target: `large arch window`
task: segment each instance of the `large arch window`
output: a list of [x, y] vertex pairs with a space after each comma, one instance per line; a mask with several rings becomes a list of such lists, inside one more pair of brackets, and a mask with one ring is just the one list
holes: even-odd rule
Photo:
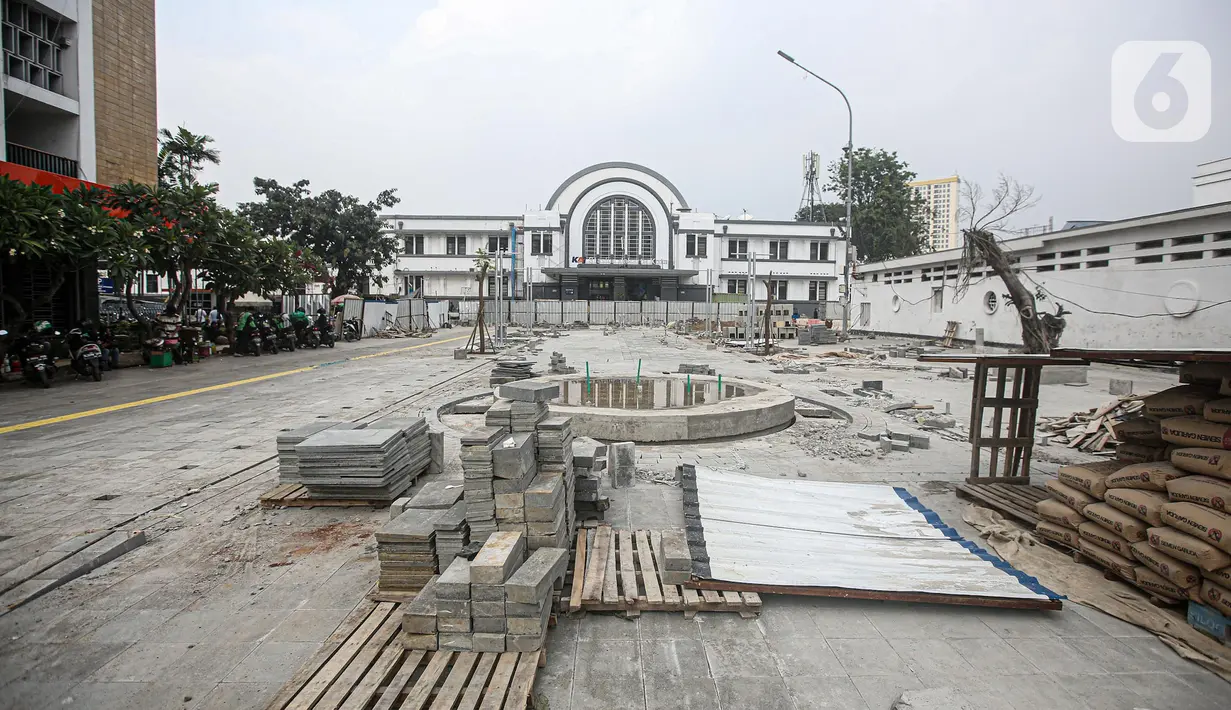
[[614, 196], [603, 200], [593, 207], [587, 215], [583, 227], [583, 249], [585, 257], [631, 258], [652, 259], [654, 255], [655, 237], [655, 225], [652, 216], [641, 202], [625, 196]]

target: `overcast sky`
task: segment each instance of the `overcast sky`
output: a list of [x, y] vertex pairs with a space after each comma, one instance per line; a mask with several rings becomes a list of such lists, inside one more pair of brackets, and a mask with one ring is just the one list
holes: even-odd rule
[[[801, 155], [811, 149], [829, 163], [846, 141], [846, 112], [838, 94], [774, 55], [779, 48], [844, 89], [854, 106], [855, 144], [896, 151], [922, 179], [954, 174], [988, 185], [1001, 171], [1035, 187], [1043, 201], [1019, 225], [1078, 219], [1114, 219], [1190, 206], [1194, 165], [1231, 154], [1231, 2], [1086, 0], [1019, 3], [933, 0], [867, 2], [707, 0], [252, 0], [164, 1], [158, 3], [159, 125], [213, 135], [223, 164], [209, 172], [228, 204], [252, 199], [252, 178], [309, 179], [314, 189], [335, 188], [369, 200], [383, 188], [398, 188], [400, 213], [425, 214], [515, 214], [542, 206], [562, 180], [583, 166], [613, 160], [641, 163], [671, 179], [697, 211], [791, 219], [801, 196]], [[1193, 143], [1127, 143], [1116, 136], [1110, 121], [1111, 54], [1127, 40], [1194, 40], [1207, 47], [1213, 63], [1213, 124], [1205, 138]]]

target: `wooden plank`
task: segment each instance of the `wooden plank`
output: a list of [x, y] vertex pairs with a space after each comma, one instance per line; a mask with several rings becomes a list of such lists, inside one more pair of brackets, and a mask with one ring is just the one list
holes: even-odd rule
[[1037, 406], [1039, 400], [1032, 398], [1026, 398], [1018, 396], [1006, 398], [989, 397], [983, 400], [986, 407], [1004, 407], [1008, 408], [1032, 406]]
[[572, 585], [569, 608], [570, 612], [580, 611], [584, 580], [584, 572], [587, 565], [586, 552], [586, 535], [582, 531], [577, 537]]
[[[407, 651], [395, 638], [392, 643], [388, 644], [375, 663], [364, 676], [347, 698], [345, 707], [353, 707], [366, 708], [387, 679], [394, 668], [398, 667]], [[399, 616], [397, 612], [393, 616]], [[424, 652], [419, 651], [420, 656]]]
[[651, 604], [661, 604], [663, 600], [657, 572], [649, 546], [648, 537], [645, 530], [638, 530], [634, 535], [636, 541], [637, 557], [641, 567], [641, 577], [646, 590], [646, 601]]
[[1062, 610], [1062, 600], [985, 597], [951, 594], [939, 594], [916, 592], [895, 592], [860, 590], [846, 588], [748, 584], [704, 579], [693, 582], [704, 590], [708, 588], [766, 593], [821, 597], [895, 601], [913, 603], [929, 603], [996, 608]]
[[1009, 446], [1016, 446], [1025, 445], [1034, 441], [1033, 437], [1002, 437], [996, 438], [990, 437], [988, 438], [979, 438], [977, 444], [981, 447], [990, 447], [1001, 448]]
[[611, 529], [608, 525], [597, 529], [593, 542], [594, 546], [586, 567], [582, 596], [582, 601], [600, 602], [607, 565], [607, 557], [609, 553]]
[[539, 652], [521, 653], [503, 708], [507, 710], [526, 710], [527, 704], [537, 670], [539, 660], [543, 653]]
[[982, 437], [983, 425], [983, 401], [986, 397], [987, 379], [987, 366], [981, 361], [975, 364], [969, 430], [969, 440], [971, 444], [971, 460], [969, 474], [970, 478], [978, 478], [980, 471], [980, 448], [977, 441]]
[[632, 534], [629, 530], [620, 530], [618, 534], [620, 574], [623, 587], [622, 591], [624, 603], [630, 606], [636, 603], [639, 596]]
[[614, 533], [609, 536], [608, 551], [602, 593], [602, 600], [604, 604], [615, 604], [619, 601], [616, 546], [618, 536]]
[[708, 605], [716, 605], [721, 604], [721, 596], [718, 591], [711, 589], [702, 589], [701, 593], [704, 603]]
[[762, 601], [759, 595], [755, 592], [740, 592], [743, 599], [744, 605], [750, 608], [759, 609], [762, 607]]
[[268, 710], [281, 710], [311, 678], [353, 632], [357, 629], [376, 607], [375, 603], [364, 600], [358, 604], [310, 659], [301, 666], [296, 672], [283, 686], [267, 706]]
[[[993, 443], [989, 444], [987, 439], [980, 439], [980, 446], [990, 445], [991, 449], [989, 458], [990, 466], [988, 475], [994, 478], [997, 474], [999, 463], [999, 444]], [[1004, 398], [1006, 385], [1007, 367], [999, 366], [996, 373], [996, 398]], [[1003, 414], [1003, 408], [994, 408], [993, 413], [992, 435], [994, 440], [1001, 438], [1001, 429]]]
[[662, 589], [664, 604], [673, 608], [682, 608], [680, 586], [667, 584], [662, 580], [661, 573], [663, 568], [662, 551], [662, 532], [657, 530], [651, 530], [650, 535], [651, 549], [655, 559], [655, 564], [658, 580]]
[[511, 681], [517, 662], [519, 654], [510, 652], [501, 654], [487, 688], [480, 710], [502, 710], [505, 692]]
[[1026, 510], [1018, 506], [1008, 503], [1004, 499], [984, 491], [986, 485], [976, 483], [960, 484], [956, 490], [958, 495], [972, 498], [1000, 512], [1033, 525], [1038, 524], [1039, 518], [1032, 509]]
[[452, 659], [454, 652], [446, 651], [436, 651], [416, 683], [407, 696], [402, 705], [398, 706], [399, 710], [423, 710], [428, 702], [437, 683]]
[[427, 652], [422, 650], [411, 651], [387, 686], [374, 710], [391, 710], [400, 699], [402, 693], [410, 681]]
[[318, 702], [313, 706], [313, 710], [336, 710], [341, 707], [346, 698], [365, 675], [372, 665], [383, 652], [385, 647], [395, 637], [401, 626], [401, 615], [395, 611], [389, 615], [380, 628], [354, 657]]
[[725, 604], [737, 607], [742, 606], [742, 600], [737, 592], [722, 590], [721, 593], [723, 600]]
[[287, 706], [287, 710], [309, 710], [361, 649], [368, 640], [388, 619], [395, 605], [390, 603], [380, 603], [372, 612], [358, 629], [339, 647], [337, 651], [304, 686]]
[[459, 702], [456, 710], [475, 710], [482, 698], [482, 694], [491, 675], [496, 662], [501, 654], [489, 652], [482, 654], [464, 694]]
[[701, 605], [701, 599], [697, 591], [689, 587], [684, 587], [682, 593], [684, 605], [686, 609], [695, 609]]
[[448, 675], [438, 691], [435, 699], [431, 706], [431, 710], [451, 710], [455, 702], [462, 693], [467, 683], [470, 673], [478, 658], [478, 654], [471, 652], [458, 652]]

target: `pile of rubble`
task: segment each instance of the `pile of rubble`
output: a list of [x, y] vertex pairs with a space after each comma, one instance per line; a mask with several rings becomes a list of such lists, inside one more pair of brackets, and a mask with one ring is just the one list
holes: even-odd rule
[[1140, 396], [1127, 395], [1116, 399], [1110, 400], [1099, 407], [1071, 414], [1066, 417], [1040, 417], [1036, 427], [1041, 434], [1039, 443], [1054, 443], [1092, 454], [1110, 454], [1121, 441], [1116, 434], [1116, 427], [1123, 423], [1143, 417], [1145, 403]]
[[788, 431], [793, 443], [810, 455], [830, 460], [842, 459], [858, 460], [873, 456], [875, 452], [874, 448], [865, 444], [859, 439], [851, 437], [848, 423], [840, 420], [823, 420], [807, 419], [798, 421]]

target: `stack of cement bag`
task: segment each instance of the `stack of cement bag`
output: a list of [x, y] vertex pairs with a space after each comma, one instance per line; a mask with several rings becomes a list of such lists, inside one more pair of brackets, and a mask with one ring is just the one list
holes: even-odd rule
[[1035, 530], [1041, 536], [1080, 550], [1084, 555], [1159, 599], [1178, 602], [1188, 599], [1206, 602], [1225, 614], [1231, 614], [1231, 536], [1224, 537], [1222, 531], [1231, 529], [1231, 516], [1226, 513], [1226, 501], [1231, 500], [1231, 418], [1231, 401], [1219, 393], [1218, 387], [1198, 382], [1145, 397], [1142, 417], [1116, 424], [1117, 437], [1132, 444], [1130, 457], [1109, 461], [1060, 467], [1058, 479], [1045, 484], [1052, 498], [1038, 503], [1036, 510], [1042, 520]]

